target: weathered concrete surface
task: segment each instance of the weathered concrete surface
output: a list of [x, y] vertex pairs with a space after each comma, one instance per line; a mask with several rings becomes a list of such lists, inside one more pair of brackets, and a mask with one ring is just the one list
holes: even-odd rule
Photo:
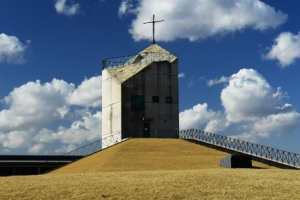
[[[177, 59], [174, 63], [164, 62], [155, 62], [149, 65], [144, 69], [122, 84], [122, 114], [122, 130], [127, 130], [134, 129], [137, 137], [143, 137], [143, 123], [150, 123], [150, 137], [162, 137], [166, 138], [171, 137], [177, 137], [176, 127], [177, 129], [179, 126], [179, 114], [178, 105], [179, 101], [178, 96], [178, 74]], [[131, 95], [143, 95], [145, 98], [145, 109], [143, 110], [131, 111]], [[152, 102], [153, 96], [159, 96], [159, 103]], [[166, 97], [172, 97], [172, 103], [166, 103]], [[143, 118], [148, 119], [143, 121]]]
[[[104, 69], [102, 72], [102, 137], [122, 131], [134, 130], [134, 137], [144, 137], [145, 124], [148, 124], [150, 131], [150, 137], [178, 137], [176, 130], [179, 128], [178, 91], [178, 61], [177, 57], [155, 44], [153, 44], [135, 56], [122, 67], [110, 68]], [[131, 98], [133, 95], [144, 96], [144, 110], [131, 110]], [[159, 102], [152, 102], [153, 96], [159, 96]], [[166, 103], [166, 97], [172, 97], [172, 103]], [[141, 61], [139, 64], [133, 64], [137, 59]], [[147, 63], [150, 59], [153, 62]]]
[[102, 137], [104, 137], [108, 135], [109, 134], [117, 132], [121, 130], [121, 84], [114, 78], [111, 75], [107, 70], [103, 70], [102, 75], [102, 93], [103, 91], [102, 100]]

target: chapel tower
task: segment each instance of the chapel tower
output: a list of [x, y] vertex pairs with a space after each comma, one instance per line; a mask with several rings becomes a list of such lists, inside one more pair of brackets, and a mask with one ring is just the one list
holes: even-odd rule
[[114, 134], [119, 134], [120, 139], [126, 137], [131, 133], [133, 137], [148, 138], [163, 138], [178, 137], [177, 133], [179, 126], [179, 111], [178, 80], [178, 59], [176, 55], [169, 52], [156, 44], [153, 44], [134, 56], [107, 59], [103, 61], [102, 82], [102, 138]]

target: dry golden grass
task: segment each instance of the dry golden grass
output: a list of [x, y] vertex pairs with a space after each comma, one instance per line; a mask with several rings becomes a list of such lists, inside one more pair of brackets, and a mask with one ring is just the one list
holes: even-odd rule
[[[218, 161], [229, 154], [178, 139], [133, 139], [92, 155], [46, 175], [34, 176], [24, 176], [4, 177], [0, 178], [0, 199], [299, 199], [300, 187], [299, 171], [293, 170], [267, 169], [228, 169], [218, 166]], [[270, 168], [266, 165], [253, 162], [254, 167]]]
[[50, 175], [34, 176], [6, 177], [0, 178], [0, 199], [86, 199], [299, 199], [300, 193], [300, 186], [299, 171], [293, 170], [267, 169], [202, 169], [198, 170], [164, 170], [150, 171], [118, 172], [105, 172], [78, 174]]
[[[229, 155], [229, 154], [180, 139], [132, 139], [87, 157], [80, 160], [55, 171], [51, 172], [51, 174], [83, 173], [90, 172], [118, 171], [163, 170], [180, 170], [203, 169], [223, 168], [218, 165], [220, 159]], [[267, 165], [253, 161], [253, 166], [261, 168], [274, 168]]]

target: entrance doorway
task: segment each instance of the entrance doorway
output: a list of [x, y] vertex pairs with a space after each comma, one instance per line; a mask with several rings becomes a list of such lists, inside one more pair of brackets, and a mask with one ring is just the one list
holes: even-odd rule
[[143, 123], [143, 138], [150, 138], [150, 123]]

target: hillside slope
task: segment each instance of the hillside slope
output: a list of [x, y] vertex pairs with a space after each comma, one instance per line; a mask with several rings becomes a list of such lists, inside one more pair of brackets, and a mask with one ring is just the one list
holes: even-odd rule
[[[84, 158], [52, 172], [49, 174], [62, 174], [77, 173], [115, 171], [137, 171], [146, 170], [150, 171], [157, 170], [181, 170], [206, 169], [223, 168], [218, 165], [219, 160], [229, 155], [229, 154], [180, 139], [131, 139], [124, 142]], [[270, 168], [269, 166], [264, 164], [253, 161], [253, 166], [261, 168]]]

